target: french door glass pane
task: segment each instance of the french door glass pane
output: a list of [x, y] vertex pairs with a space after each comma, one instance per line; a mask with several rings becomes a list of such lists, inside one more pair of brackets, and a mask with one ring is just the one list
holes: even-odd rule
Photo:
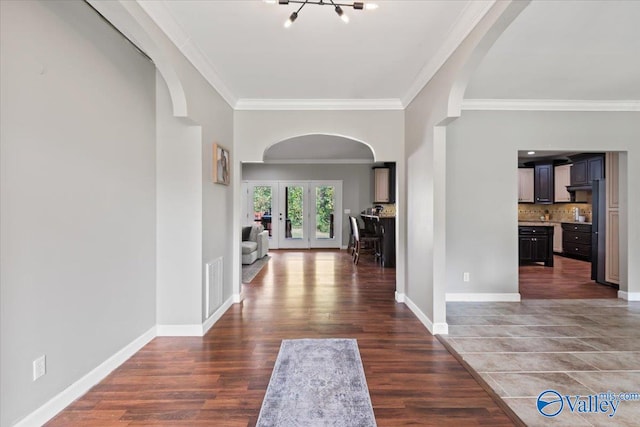
[[273, 195], [271, 186], [255, 186], [253, 193], [253, 209], [254, 221], [262, 224], [265, 229], [269, 231], [269, 236], [271, 236], [272, 200]]
[[334, 239], [334, 234], [335, 186], [316, 186], [316, 226], [315, 235], [316, 239]]
[[291, 185], [286, 187], [286, 213], [285, 236], [288, 239], [304, 239], [304, 214], [303, 209], [304, 203], [304, 187], [302, 186]]

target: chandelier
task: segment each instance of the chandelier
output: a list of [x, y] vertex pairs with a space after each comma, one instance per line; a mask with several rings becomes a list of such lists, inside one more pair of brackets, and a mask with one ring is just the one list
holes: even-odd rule
[[325, 5], [329, 6], [333, 6], [336, 13], [345, 23], [349, 23], [349, 17], [344, 12], [343, 7], [351, 7], [355, 10], [370, 10], [377, 9], [378, 4], [359, 2], [354, 2], [350, 4], [344, 3], [337, 3], [332, 0], [327, 1], [323, 0], [263, 0], [267, 3], [276, 3], [276, 1], [281, 5], [288, 5], [289, 3], [300, 4], [300, 7], [289, 16], [288, 20], [284, 24], [285, 28], [289, 28], [297, 18], [299, 13], [302, 9], [302, 8], [308, 4], [323, 6]]

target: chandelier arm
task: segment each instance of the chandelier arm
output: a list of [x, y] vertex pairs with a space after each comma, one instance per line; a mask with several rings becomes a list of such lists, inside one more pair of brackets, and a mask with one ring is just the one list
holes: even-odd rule
[[349, 7], [354, 7], [353, 3], [350, 4], [346, 3], [337, 3], [333, 2], [335, 1], [329, 0], [329, 2], [318, 1], [304, 0], [290, 0], [289, 3], [302, 4], [301, 8], [297, 10], [299, 11], [304, 5], [308, 4], [321, 5], [319, 6], [326, 5], [338, 6]]
[[300, 1], [295, 3], [302, 3], [301, 5], [296, 12], [297, 13], [299, 13], [304, 6], [308, 3], [308, 0], [304, 0], [306, 1]]

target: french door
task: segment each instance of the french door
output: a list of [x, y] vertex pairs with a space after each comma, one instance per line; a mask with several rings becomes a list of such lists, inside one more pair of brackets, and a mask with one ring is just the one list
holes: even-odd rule
[[342, 217], [341, 213], [342, 197], [342, 181], [287, 181], [249, 182], [243, 183], [243, 199], [246, 194], [244, 219], [245, 223], [260, 223], [269, 231], [270, 247], [274, 249], [283, 248], [341, 248], [342, 238]]

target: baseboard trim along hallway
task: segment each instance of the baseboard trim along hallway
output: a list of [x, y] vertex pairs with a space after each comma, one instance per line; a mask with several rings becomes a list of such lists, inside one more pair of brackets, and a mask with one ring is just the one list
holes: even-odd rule
[[518, 293], [446, 293], [446, 302], [517, 302], [521, 301], [521, 295]]
[[77, 381], [55, 396], [39, 408], [18, 422], [14, 427], [29, 427], [42, 425], [51, 419], [66, 407], [83, 395], [131, 357], [152, 340], [156, 337], [156, 326], [154, 326], [127, 345], [88, 373]]

